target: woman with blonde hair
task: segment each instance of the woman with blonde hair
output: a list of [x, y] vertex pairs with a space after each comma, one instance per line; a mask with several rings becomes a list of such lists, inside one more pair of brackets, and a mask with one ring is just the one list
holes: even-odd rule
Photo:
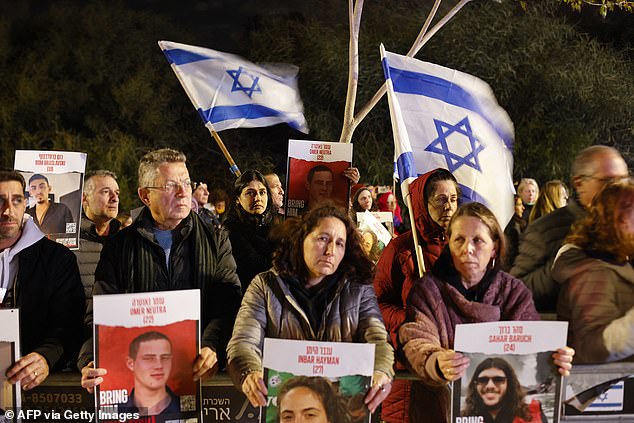
[[528, 222], [530, 223], [539, 218], [550, 213], [556, 209], [566, 206], [568, 198], [568, 189], [562, 181], [558, 180], [552, 180], [545, 183], [530, 213]]

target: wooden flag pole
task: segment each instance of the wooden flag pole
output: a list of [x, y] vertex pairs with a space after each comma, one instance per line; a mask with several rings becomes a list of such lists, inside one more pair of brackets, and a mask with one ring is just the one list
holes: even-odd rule
[[418, 239], [418, 235], [415, 223], [413, 211], [412, 207], [411, 196], [409, 193], [409, 182], [406, 182], [407, 187], [407, 191], [406, 200], [408, 208], [411, 224], [411, 229], [413, 237], [414, 245], [415, 252], [419, 271], [419, 277], [423, 277], [426, 271], [423, 254], [422, 253], [422, 248], [419, 244]]
[[207, 124], [206, 126], [212, 135], [214, 139], [218, 145], [224, 156], [230, 165], [230, 170], [236, 177], [236, 178], [241, 176], [241, 172], [232, 157], [219, 135], [215, 130], [211, 124]]

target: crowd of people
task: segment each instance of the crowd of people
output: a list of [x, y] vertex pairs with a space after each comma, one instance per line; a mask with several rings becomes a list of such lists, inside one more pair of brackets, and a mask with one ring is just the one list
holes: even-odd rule
[[[33, 175], [27, 184], [19, 171], [0, 171], [0, 243], [2, 308], [20, 308], [22, 356], [6, 371], [10, 381], [29, 391], [44, 382], [51, 372], [75, 366], [81, 373], [81, 385], [90, 392], [108, 377], [108, 369], [94, 367], [92, 331], [94, 295], [193, 289], [201, 289], [201, 348], [192, 368], [194, 380], [212, 376], [217, 370], [226, 368], [235, 385], [255, 407], [266, 405], [267, 388], [262, 376], [263, 337], [375, 344], [374, 376], [363, 401], [371, 413], [381, 405], [384, 422], [442, 422], [448, 420], [449, 383], [463, 377], [471, 361], [453, 348], [456, 324], [510, 320], [537, 320], [548, 313], [570, 322], [568, 344], [553, 352], [553, 362], [564, 376], [569, 374], [574, 356], [576, 363], [599, 363], [634, 358], [634, 185], [623, 157], [612, 147], [592, 146], [580, 152], [572, 163], [571, 192], [561, 180], [546, 181], [541, 190], [534, 178], [520, 180], [514, 216], [504, 230], [488, 207], [476, 202], [459, 204], [460, 186], [450, 171], [436, 168], [410, 183], [411, 230], [392, 191], [377, 197], [373, 187], [363, 185], [352, 194], [349, 211], [327, 201], [329, 171], [317, 169], [309, 179], [313, 185], [309, 209], [299, 217], [284, 219], [284, 190], [278, 174], [248, 170], [235, 180], [232, 196], [191, 180], [184, 154], [168, 148], [149, 152], [139, 161], [137, 194], [144, 206], [132, 212], [133, 222], [119, 221], [119, 190], [116, 174], [103, 169], [85, 175], [79, 250], [74, 252], [48, 239], [41, 230], [53, 208], [45, 191], [51, 188], [43, 175]], [[512, 368], [502, 360], [480, 363], [469, 384], [468, 409], [484, 410], [488, 421], [545, 421], [537, 404], [523, 404], [523, 391]], [[393, 213], [394, 237], [378, 257], [371, 256], [355, 223], [356, 212], [386, 210]], [[301, 390], [312, 390], [325, 416], [334, 405], [320, 394], [332, 388], [308, 379], [285, 387], [279, 399], [281, 420], [298, 412], [284, 399]], [[137, 387], [130, 407], [163, 411], [174, 401], [168, 389], [146, 398]], [[504, 411], [488, 392], [512, 392], [516, 407]], [[352, 167], [344, 172], [352, 187], [359, 182], [359, 172]], [[410, 371], [419, 377], [414, 381], [394, 378], [397, 371]], [[37, 205], [27, 212], [25, 192], [35, 196]], [[142, 342], [166, 343], [160, 338]]]

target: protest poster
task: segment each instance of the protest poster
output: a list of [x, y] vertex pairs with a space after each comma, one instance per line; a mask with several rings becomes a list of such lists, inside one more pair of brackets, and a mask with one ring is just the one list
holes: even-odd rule
[[86, 161], [86, 154], [78, 152], [57, 151], [16, 150], [14, 168], [24, 176], [26, 183], [27, 214], [33, 218], [36, 224], [47, 237], [66, 246], [71, 249], [79, 249], [79, 231], [82, 212], [82, 199], [83, 179]]
[[264, 378], [268, 390], [267, 405], [265, 412], [265, 423], [272, 423], [282, 421], [290, 421], [298, 415], [298, 410], [309, 406], [329, 421], [343, 421], [351, 423], [369, 422], [371, 417], [363, 400], [371, 385], [374, 365], [374, 345], [365, 343], [321, 342], [265, 338], [263, 356]]
[[495, 322], [456, 325], [454, 349], [465, 354], [470, 359], [470, 363], [463, 377], [453, 383], [451, 423], [485, 423], [494, 417], [496, 421], [540, 421], [544, 423], [558, 423], [560, 419], [562, 392], [562, 379], [553, 361], [552, 355], [554, 351], [566, 345], [567, 330], [568, 322], [542, 321], [501, 321]]
[[357, 212], [356, 216], [357, 220], [357, 224], [362, 238], [362, 247], [365, 253], [376, 263], [386, 245], [390, 242], [393, 236], [393, 216], [391, 212], [371, 212], [367, 210], [364, 212]]
[[330, 202], [337, 206], [348, 208], [350, 195], [350, 180], [343, 175], [343, 171], [352, 165], [353, 146], [349, 143], [299, 140], [289, 140], [286, 187], [287, 191], [285, 209], [286, 216], [291, 217], [299, 215], [326, 202]]
[[[19, 331], [19, 309], [0, 309], [0, 420], [6, 419], [13, 420], [5, 412], [11, 409], [10, 413], [18, 410], [21, 406], [21, 387], [19, 382], [15, 385], [9, 382], [5, 372], [18, 360], [20, 354]], [[19, 421], [18, 415], [14, 421]]]
[[98, 422], [115, 422], [123, 418], [144, 422], [163, 423], [175, 420], [185, 420], [192, 423], [201, 421], [200, 382], [193, 382], [193, 364], [198, 354], [200, 342], [200, 290], [190, 290], [93, 296], [95, 367], [108, 369], [107, 375], [95, 391], [95, 400]]

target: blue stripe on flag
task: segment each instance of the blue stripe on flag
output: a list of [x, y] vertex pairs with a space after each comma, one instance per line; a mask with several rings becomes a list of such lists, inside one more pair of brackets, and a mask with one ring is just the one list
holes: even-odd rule
[[411, 177], [416, 178], [418, 175], [416, 169], [412, 152], [404, 152], [397, 158], [396, 167], [398, 170], [399, 180], [403, 181]]
[[467, 186], [459, 183], [459, 185], [461, 192], [461, 200], [460, 204], [471, 202], [478, 202], [483, 204], [490, 208], [492, 207], [489, 201], [488, 201], [478, 193]]
[[[468, 92], [459, 86], [441, 78], [426, 74], [390, 67], [385, 72], [392, 80], [392, 84], [395, 92], [410, 94], [421, 95], [439, 100], [477, 113], [491, 125], [495, 130], [508, 148], [512, 150], [513, 144], [513, 134], [506, 133], [502, 129], [497, 127], [488, 117], [487, 113], [480, 108], [475, 98]], [[382, 60], [386, 62], [387, 58]]]
[[198, 109], [199, 114], [205, 123], [209, 122], [213, 124], [229, 120], [238, 119], [255, 119], [267, 117], [285, 117], [280, 123], [285, 122], [294, 129], [301, 131], [302, 127], [300, 123], [296, 121], [290, 121], [285, 113], [259, 104], [243, 104], [245, 105], [227, 106], [217, 106], [206, 110]]
[[181, 65], [199, 61], [213, 59], [212, 57], [202, 55], [189, 51], [181, 49], [172, 49], [168, 50], [162, 50], [167, 58], [169, 63], [176, 65]]

